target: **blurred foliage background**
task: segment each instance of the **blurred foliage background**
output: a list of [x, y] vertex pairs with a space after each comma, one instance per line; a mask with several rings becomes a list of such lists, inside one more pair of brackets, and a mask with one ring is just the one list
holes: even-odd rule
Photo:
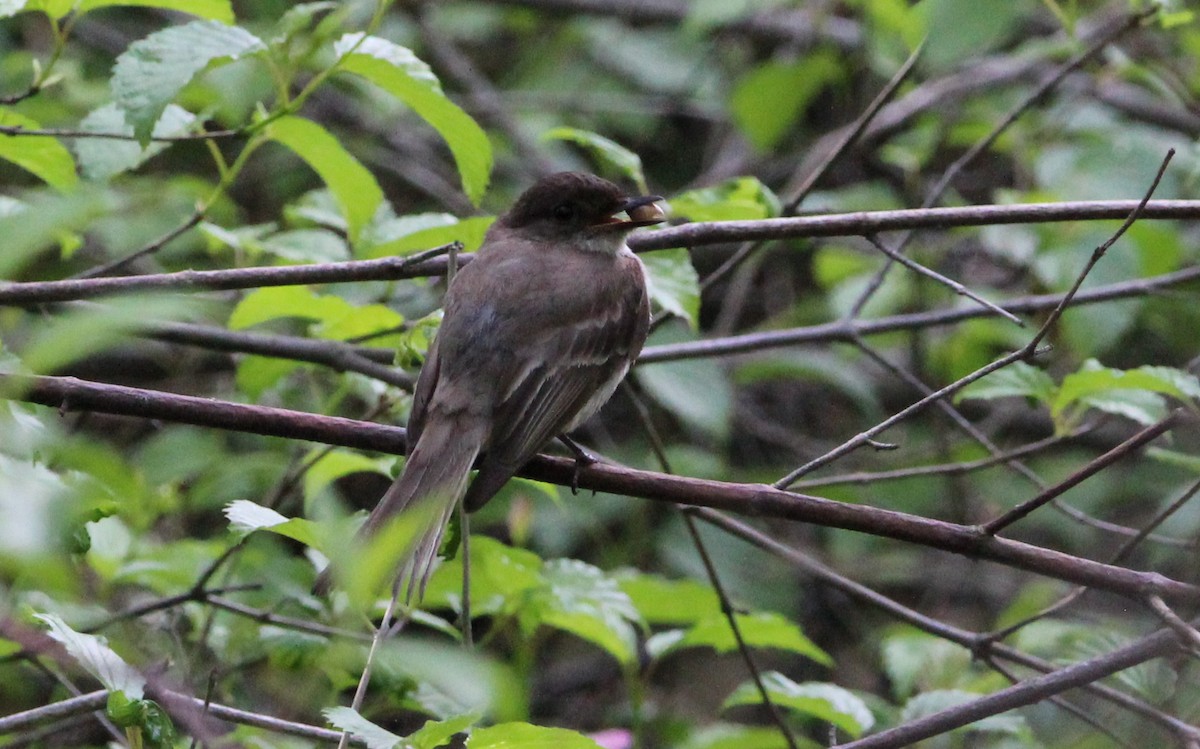
[[[329, 262], [412, 254], [456, 240], [475, 250], [489, 222], [541, 173], [576, 168], [666, 196], [674, 224], [922, 206], [941, 176], [1074, 55], [1105, 39], [957, 172], [933, 206], [1140, 199], [1170, 147], [1177, 152], [1154, 198], [1195, 199], [1200, 188], [1200, 18], [1189, 3], [1007, 0], [695, 0], [470, 0], [432, 3], [0, 0], [0, 178], [0, 279], [28, 281]], [[363, 667], [372, 606], [344, 595], [326, 603], [308, 593], [319, 554], [343, 514], [372, 506], [396, 469], [394, 457], [160, 421], [31, 407], [12, 392], [0, 419], [0, 715], [36, 708], [97, 685], [81, 654], [111, 648], [134, 672], [99, 682], [138, 706], [126, 716], [110, 700], [107, 727], [91, 716], [0, 736], [0, 746], [189, 745], [142, 701], [137, 673], [156, 686], [311, 725], [351, 695]], [[683, 518], [670, 505], [516, 480], [472, 522], [476, 651], [456, 645], [460, 561], [442, 565], [422, 612], [381, 653], [360, 711], [325, 716], [387, 747], [381, 727], [430, 748], [474, 724], [469, 743], [691, 747], [788, 746], [753, 687]], [[984, 460], [989, 451], [935, 407], [882, 434], [897, 450], [858, 449], [796, 485], [801, 492], [956, 522], [982, 522], [1025, 500], [1200, 393], [1192, 373], [1200, 347], [1196, 284], [1168, 282], [1135, 296], [1068, 309], [1035, 362], [979, 384], [955, 405], [1002, 452], [1032, 445], [1021, 471], [1006, 465], [882, 476], [879, 472]], [[71, 376], [147, 389], [403, 424], [409, 401], [402, 384], [291, 357], [216, 348], [204, 334], [215, 329], [354, 345], [414, 376], [437, 323], [443, 281], [421, 278], [0, 307], [0, 371]], [[905, 373], [936, 389], [1025, 344], [1047, 312], [1024, 316], [1026, 327], [984, 314], [950, 325], [914, 324], [881, 334], [647, 363], [579, 438], [613, 461], [663, 471], [654, 439], [674, 474], [768, 484], [921, 398]], [[1010, 683], [967, 651], [725, 533], [703, 525], [700, 534], [797, 746], [824, 746], [909, 721]], [[925, 276], [894, 267], [864, 237], [771, 240], [714, 276], [739, 246], [715, 244], [646, 253], [661, 317], [647, 353], [698, 340], [975, 305]], [[1022, 621], [1071, 589], [1044, 577], [863, 534], [775, 521], [757, 524], [775, 538], [936, 621], [983, 633]], [[1066, 291], [1119, 221], [1080, 221], [919, 231], [905, 249], [910, 257], [995, 302]], [[1008, 535], [1090, 559], [1106, 559], [1197, 480], [1196, 435], [1186, 428], [1064, 494], [1070, 512], [1040, 509]], [[1167, 722], [1073, 693], [1074, 712], [1046, 701], [929, 741], [936, 747], [1109, 747], [1171, 744]], [[1150, 611], [1095, 592], [1010, 634], [1006, 643], [1055, 663], [1089, 658], [1161, 625]], [[1194, 221], [1140, 221], [1087, 276], [1084, 290], [1193, 269], [1200, 235]], [[1200, 720], [1194, 655], [1126, 670], [1110, 684], [1185, 724]], [[1200, 505], [1185, 502], [1122, 562], [1196, 584]], [[923, 41], [915, 67], [867, 127], [802, 196], [799, 188]], [[202, 739], [207, 745], [302, 746], [312, 741], [225, 722]], [[47, 625], [75, 660], [28, 654], [28, 632]], [[101, 626], [107, 646], [80, 635]]]

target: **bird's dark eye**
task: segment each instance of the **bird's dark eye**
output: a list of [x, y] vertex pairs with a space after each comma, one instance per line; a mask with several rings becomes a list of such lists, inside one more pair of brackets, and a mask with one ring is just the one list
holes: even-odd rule
[[569, 203], [560, 203], [553, 210], [553, 215], [555, 219], [561, 222], [567, 222], [571, 220], [575, 217], [576, 211], [575, 207]]

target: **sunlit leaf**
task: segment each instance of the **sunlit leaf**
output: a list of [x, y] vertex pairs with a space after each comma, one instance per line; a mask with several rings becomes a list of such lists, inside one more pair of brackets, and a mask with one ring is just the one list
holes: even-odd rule
[[526, 723], [512, 722], [477, 729], [472, 732], [466, 743], [467, 749], [602, 749], [593, 739], [569, 729], [538, 726]]
[[[750, 647], [778, 649], [804, 656], [824, 665], [832, 665], [832, 659], [804, 635], [799, 626], [778, 614], [770, 612], [760, 612], [749, 614], [738, 614], [736, 620], [745, 643]], [[710, 616], [687, 629], [661, 633], [652, 637], [646, 644], [647, 650], [655, 657], [659, 658], [686, 648], [699, 647], [708, 647], [719, 653], [734, 652], [739, 648], [727, 618], [719, 613]]]
[[316, 122], [290, 115], [271, 123], [267, 132], [272, 139], [288, 147], [312, 167], [328, 187], [346, 218], [350, 241], [353, 245], [363, 227], [374, 215], [383, 198], [383, 194], [372, 174], [342, 146], [340, 142]]
[[132, 7], [149, 7], [181, 12], [227, 24], [234, 23], [234, 15], [231, 0], [79, 0], [77, 11], [83, 13], [100, 8], [117, 6]]
[[[78, 182], [74, 160], [68, 150], [54, 137], [47, 135], [0, 135], [0, 158], [20, 166], [48, 184], [60, 190], [67, 190]], [[0, 108], [0, 126], [34, 130], [41, 128], [36, 121], [10, 110]]]

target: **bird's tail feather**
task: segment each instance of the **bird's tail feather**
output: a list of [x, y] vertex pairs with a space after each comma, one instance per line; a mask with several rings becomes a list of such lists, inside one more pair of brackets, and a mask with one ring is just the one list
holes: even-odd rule
[[382, 497], [360, 531], [361, 536], [372, 536], [400, 513], [411, 507], [419, 508], [425, 524], [398, 570], [398, 574], [406, 586], [406, 600], [410, 603], [423, 597], [436, 555], [453, 510], [466, 491], [471, 468], [481, 449], [482, 429], [461, 429], [452, 419], [433, 419], [426, 425], [417, 444], [410, 453], [402, 473]]

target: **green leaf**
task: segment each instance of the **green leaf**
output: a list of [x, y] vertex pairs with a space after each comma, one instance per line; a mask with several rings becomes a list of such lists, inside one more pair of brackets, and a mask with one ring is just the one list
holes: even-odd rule
[[969, 399], [993, 399], [1005, 397], [1028, 397], [1048, 406], [1054, 399], [1056, 388], [1054, 382], [1047, 373], [1025, 362], [1019, 361], [992, 373], [968, 385], [959, 392], [954, 400], [959, 401]]
[[349, 707], [334, 707], [322, 709], [322, 714], [331, 725], [340, 730], [365, 743], [368, 749], [392, 749], [401, 745], [403, 738], [386, 730], [366, 719], [355, 710]]
[[714, 590], [709, 586], [694, 580], [671, 580], [655, 575], [632, 573], [618, 578], [620, 588], [630, 599], [642, 618], [649, 624], [692, 624], [720, 612], [720, 602]]
[[55, 614], [36, 614], [36, 618], [47, 625], [49, 636], [64, 646], [68, 653], [90, 674], [109, 690], [122, 692], [126, 698], [136, 700], [143, 698], [145, 683], [145, 678], [108, 647], [107, 640], [103, 637], [77, 632]]
[[312, 498], [327, 486], [342, 477], [356, 473], [367, 472], [389, 476], [388, 465], [394, 461], [390, 459], [380, 459], [370, 458], [360, 453], [342, 449], [332, 449], [320, 456], [304, 473], [304, 495], [307, 501]]
[[595, 567], [575, 559], [558, 559], [545, 562], [542, 572], [542, 584], [532, 590], [527, 603], [520, 611], [522, 626], [530, 634], [542, 625], [569, 632], [600, 647], [626, 666], [636, 663], [637, 656], [635, 622], [641, 621], [631, 601], [614, 580]]
[[[834, 725], [855, 738], [874, 725], [874, 718], [862, 699], [842, 687], [828, 683], [796, 683], [781, 673], [772, 671], [762, 674], [762, 682], [774, 704]], [[723, 709], [738, 705], [761, 704], [762, 698], [757, 683], [748, 680], [737, 687], [722, 705]]]
[[21, 354], [26, 366], [34, 373], [53, 373], [71, 363], [134, 338], [143, 330], [148, 320], [163, 321], [193, 317], [197, 313], [198, 300], [172, 296], [147, 296], [143, 295], [108, 299], [101, 305], [72, 308], [68, 311], [48, 319], [31, 334]]
[[385, 225], [371, 231], [372, 239], [364, 241], [369, 247], [359, 255], [365, 259], [402, 255], [434, 248], [456, 241], [462, 243], [464, 252], [476, 251], [482, 244], [487, 230], [494, 221], [494, 217], [472, 217], [460, 220], [448, 214], [419, 214], [396, 218]]
[[263, 251], [293, 263], [316, 263], [341, 261], [349, 259], [349, 252], [345, 241], [334, 232], [323, 229], [298, 229], [277, 233], [263, 238], [260, 244]]
[[1194, 401], [1200, 391], [1200, 381], [1188, 373], [1168, 367], [1146, 367], [1125, 371], [1105, 367], [1093, 359], [1088, 359], [1077, 372], [1065, 376], [1051, 407], [1052, 416], [1057, 423], [1065, 417], [1069, 409], [1085, 406], [1127, 417], [1144, 424], [1154, 423], [1165, 415], [1166, 406], [1159, 394], [1175, 398], [1186, 403]]
[[258, 289], [246, 295], [235, 307], [230, 316], [228, 327], [232, 330], [238, 330], [279, 318], [295, 317], [321, 321], [333, 321], [353, 312], [355, 308], [339, 296], [319, 295], [302, 286], [284, 286]]
[[542, 140], [562, 140], [574, 143], [588, 151], [599, 164], [608, 166], [622, 177], [633, 182], [642, 194], [649, 193], [641, 160], [637, 154], [614, 141], [608, 138], [591, 131], [570, 127], [556, 127], [542, 134]]
[[231, 0], [80, 0], [76, 11], [81, 14], [100, 8], [116, 6], [131, 7], [150, 7], [181, 12], [231, 25], [235, 19]]
[[253, 355], [248, 355], [240, 358], [237, 364], [235, 379], [236, 386], [251, 399], [256, 400], [265, 392], [288, 375], [304, 366], [300, 361]]
[[652, 300], [664, 310], [687, 321], [692, 330], [699, 329], [700, 287], [698, 274], [692, 264], [688, 250], [683, 248], [647, 252], [640, 256], [646, 270], [648, 291]]
[[228, 62], [264, 51], [266, 47], [261, 40], [240, 27], [228, 26], [217, 21], [205, 20], [167, 28], [134, 43], [118, 57], [114, 68], [111, 86], [116, 104], [124, 111], [126, 121], [132, 125], [135, 136], [144, 145], [149, 141], [153, 128], [167, 105], [193, 77], [212, 63]]
[[793, 62], [769, 61], [747, 74], [735, 85], [729, 104], [731, 114], [735, 123], [758, 150], [767, 151], [774, 147], [785, 135], [792, 131], [799, 116], [815, 95], [842, 75], [842, 66], [832, 54], [818, 53]]
[[327, 131], [316, 123], [300, 117], [288, 116], [272, 122], [267, 132], [270, 138], [288, 147], [313, 168], [329, 188], [347, 221], [347, 232], [352, 245], [356, 242], [360, 231], [372, 218], [383, 199], [383, 194], [372, 174], [356, 159]]
[[926, 23], [928, 43], [923, 53], [923, 62], [941, 68], [957, 65], [966, 57], [983, 55], [1008, 38], [1025, 13], [1025, 8], [1008, 0], [928, 0], [914, 7], [916, 11]]
[[[471, 535], [471, 550], [470, 592], [473, 616], [485, 616], [514, 611], [524, 603], [526, 594], [542, 584], [541, 568], [543, 562], [537, 554], [527, 550], [509, 546], [488, 537]], [[462, 560], [456, 559], [440, 566], [432, 576], [427, 589], [425, 602], [430, 605], [456, 606], [461, 595], [462, 585]]]
[[302, 518], [288, 518], [272, 509], [247, 500], [236, 500], [225, 507], [224, 512], [234, 532], [243, 535], [260, 530], [267, 531], [293, 539], [313, 548], [322, 549], [322, 539], [315, 523]]
[[428, 721], [419, 729], [407, 737], [407, 743], [415, 749], [436, 749], [449, 743], [452, 737], [466, 730], [479, 721], [482, 716], [477, 712], [469, 712], [464, 714], [438, 721], [432, 720]]
[[[677, 745], [679, 749], [788, 749], [789, 743], [777, 727], [748, 726], [725, 723], [715, 723], [701, 727], [688, 736], [686, 741]], [[802, 737], [796, 737], [802, 749], [818, 749], [821, 745], [806, 740]]]
[[343, 36], [335, 45], [335, 52], [340, 58], [338, 65], [340, 69], [363, 77], [382, 88], [403, 102], [434, 128], [446, 142], [455, 160], [465, 193], [474, 204], [478, 205], [488, 185], [492, 164], [492, 150], [485, 133], [473, 119], [446, 97], [431, 70], [408, 49], [383, 39], [355, 33]]
[[7, 200], [0, 204], [0, 235], [3, 239], [3, 250], [0, 254], [0, 278], [14, 278], [36, 254], [50, 244], [62, 238], [65, 232], [84, 227], [106, 208], [103, 194], [96, 190], [80, 189], [65, 195], [41, 195], [22, 203]]
[[[166, 142], [151, 142], [144, 146], [134, 141], [124, 141], [107, 138], [84, 138], [76, 139], [74, 146], [83, 176], [93, 180], [106, 180], [120, 173], [134, 169], [168, 147]], [[80, 129], [90, 132], [103, 133], [119, 133], [133, 136], [133, 128], [125, 120], [124, 113], [114, 103], [109, 103], [90, 113], [80, 124]], [[166, 107], [153, 129], [153, 136], [162, 137], [178, 135], [188, 132], [197, 122], [197, 116], [172, 103]]]
[[[799, 626], [780, 615], [772, 612], [759, 612], [750, 614], [737, 614], [736, 619], [744, 641], [750, 647], [779, 649], [804, 656], [824, 665], [832, 666], [832, 659], [803, 634]], [[719, 653], [735, 652], [739, 648], [727, 619], [723, 614], [715, 614], [708, 617], [686, 630], [677, 630], [660, 633], [651, 637], [646, 646], [652, 657], [659, 658], [686, 648], [699, 647], [709, 647]]]
[[474, 730], [466, 741], [466, 748], [471, 749], [601, 749], [600, 745], [587, 736], [568, 729], [538, 726], [522, 722], [510, 722]]
[[[0, 135], [0, 157], [28, 171], [60, 191], [66, 191], [78, 182], [74, 160], [68, 150], [56, 138], [45, 135]], [[13, 127], [33, 130], [41, 128], [36, 121], [8, 109], [0, 109], [0, 126]]]
[[[733, 404], [733, 393], [727, 371], [713, 359], [693, 359], [649, 364], [638, 366], [632, 371], [637, 380], [654, 399], [689, 427], [717, 439], [724, 439], [729, 435]], [[682, 325], [662, 327], [650, 337], [654, 344], [668, 343], [695, 338], [689, 331], [685, 333]]]
[[669, 199], [670, 213], [693, 221], [755, 220], [779, 216], [782, 207], [777, 196], [754, 176], [732, 178], [715, 186], [688, 191]]

